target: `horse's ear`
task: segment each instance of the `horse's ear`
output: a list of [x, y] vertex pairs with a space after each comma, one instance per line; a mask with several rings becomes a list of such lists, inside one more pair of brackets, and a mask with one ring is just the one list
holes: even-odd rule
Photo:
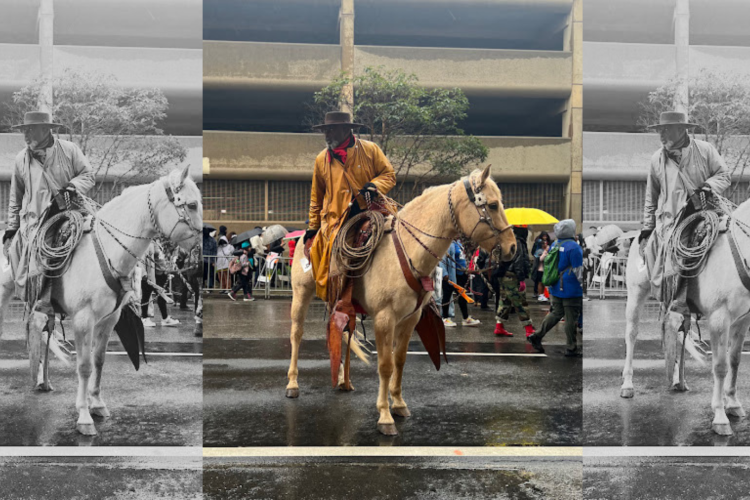
[[491, 172], [491, 164], [488, 164], [483, 170], [480, 176], [480, 178], [478, 188], [479, 189], [481, 190], [484, 186], [486, 181], [490, 176]]
[[184, 167], [184, 168], [181, 173], [179, 184], [181, 187], [188, 175], [190, 166], [189, 164]]

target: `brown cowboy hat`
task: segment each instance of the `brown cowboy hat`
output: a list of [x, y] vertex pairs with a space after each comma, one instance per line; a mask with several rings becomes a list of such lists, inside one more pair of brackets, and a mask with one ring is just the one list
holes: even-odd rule
[[40, 111], [31, 111], [25, 113], [24, 118], [24, 123], [11, 126], [13, 129], [17, 128], [21, 128], [33, 125], [46, 125], [50, 127], [64, 127], [64, 125], [51, 122], [51, 114], [46, 112]]
[[687, 128], [692, 127], [699, 127], [700, 125], [687, 122], [687, 117], [686, 113], [675, 111], [665, 111], [660, 114], [660, 119], [658, 124], [653, 124], [646, 127], [650, 129], [662, 127], [669, 125], [681, 125]]
[[352, 127], [365, 127], [365, 124], [353, 123], [351, 120], [351, 115], [347, 112], [336, 111], [326, 112], [324, 123], [315, 125], [311, 128], [317, 129], [329, 127], [333, 126], [344, 125]]

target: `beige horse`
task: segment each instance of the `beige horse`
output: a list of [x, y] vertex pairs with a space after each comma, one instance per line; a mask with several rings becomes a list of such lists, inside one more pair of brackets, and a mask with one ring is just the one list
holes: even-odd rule
[[[76, 430], [85, 435], [97, 434], [92, 415], [108, 418], [110, 413], [101, 397], [101, 375], [109, 338], [120, 316], [122, 305], [128, 301], [127, 295], [118, 309], [115, 292], [109, 287], [99, 266], [93, 239], [98, 234], [104, 254], [117, 275], [123, 277], [131, 275], [136, 265], [136, 257], [143, 258], [152, 240], [157, 237], [167, 238], [187, 250], [197, 243], [202, 227], [202, 213], [201, 194], [194, 182], [187, 177], [188, 167], [182, 171], [176, 170], [152, 183], [129, 188], [101, 208], [96, 215], [95, 230], [84, 235], [71, 258], [69, 269], [61, 278], [53, 281], [52, 295], [54, 304], [70, 318], [75, 338], [78, 381], [76, 407], [79, 413]], [[0, 273], [0, 326], [14, 291], [10, 270]], [[32, 331], [29, 343], [33, 384], [37, 382], [37, 373], [40, 368], [39, 349], [41, 338], [38, 331]], [[44, 388], [50, 389], [46, 366], [44, 372]], [[168, 198], [167, 185], [173, 194], [173, 201]], [[103, 228], [107, 226], [122, 244]]]
[[[384, 435], [396, 435], [397, 431], [392, 414], [407, 418], [410, 414], [402, 394], [402, 376], [409, 341], [421, 314], [421, 309], [429, 303], [430, 294], [424, 294], [418, 307], [418, 295], [408, 285], [401, 269], [392, 238], [387, 234], [374, 251], [371, 270], [355, 283], [353, 297], [373, 319], [378, 357], [379, 388], [377, 407], [380, 414], [377, 427]], [[481, 171], [474, 171], [469, 178], [479, 193], [476, 200], [486, 199], [486, 208], [496, 232], [489, 224], [481, 223], [478, 207], [471, 202], [462, 182], [430, 188], [403, 208], [397, 218], [406, 221], [425, 232], [441, 238], [432, 238], [416, 233], [427, 247], [440, 257], [445, 254], [453, 239], [463, 232], [489, 252], [500, 245], [503, 260], [510, 260], [514, 255], [516, 242], [512, 231], [502, 230], [509, 227], [503, 208], [500, 190], [490, 176], [490, 166]], [[292, 271], [292, 286], [293, 290], [291, 340], [292, 349], [286, 397], [297, 398], [299, 393], [297, 364], [305, 317], [310, 303], [315, 294], [315, 285], [312, 272], [303, 270], [304, 245], [297, 244]], [[397, 222], [396, 227], [406, 252], [420, 276], [429, 276], [438, 264], [438, 260], [429, 253]], [[452, 219], [448, 201], [450, 192], [453, 200], [456, 228]], [[393, 402], [389, 412], [389, 393]]]
[[[732, 431], [727, 414], [742, 418], [746, 414], [736, 394], [737, 377], [744, 337], [750, 326], [750, 292], [743, 285], [730, 250], [729, 233], [720, 234], [708, 255], [705, 268], [689, 287], [692, 301], [702, 316], [706, 318], [710, 336], [714, 382], [712, 404], [714, 415], [712, 429], [719, 435], [732, 435]], [[622, 376], [621, 397], [630, 398], [634, 397], [633, 374], [633, 353], [637, 335], [640, 312], [651, 290], [647, 271], [639, 254], [638, 244], [633, 244], [630, 249], [626, 274], [628, 293], [626, 311], [626, 358]], [[674, 390], [687, 391], [684, 373], [684, 364], [677, 361], [682, 334], [677, 332], [673, 323], [667, 330], [664, 341], [667, 379]], [[746, 201], [735, 210], [731, 217], [744, 224], [750, 223], [750, 201]], [[740, 248], [747, 248], [748, 238], [740, 235]], [[688, 336], [686, 347], [691, 343]], [[737, 230], [739, 235], [743, 234], [742, 230]], [[680, 365], [675, 372], [675, 364]]]

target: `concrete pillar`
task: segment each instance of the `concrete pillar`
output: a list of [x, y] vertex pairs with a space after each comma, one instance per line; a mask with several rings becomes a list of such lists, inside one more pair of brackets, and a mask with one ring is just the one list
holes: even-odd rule
[[573, 66], [572, 71], [572, 90], [563, 115], [562, 136], [571, 139], [571, 174], [566, 195], [566, 216], [575, 220], [579, 231], [581, 231], [582, 215], [582, 129], [583, 55], [582, 51], [583, 43], [583, 37], [582, 0], [574, 0], [569, 18], [569, 22], [564, 34], [564, 45], [563, 49], [572, 53]]
[[51, 81], [53, 74], [53, 56], [54, 34], [54, 15], [53, 0], [41, 0], [38, 16], [38, 25], [41, 69], [40, 76], [43, 82], [37, 105], [38, 109], [44, 111], [51, 112], [53, 104], [53, 91]]
[[[341, 70], [352, 78], [354, 75], [354, 0], [341, 0], [341, 6], [339, 16], [339, 23], [341, 54]], [[354, 103], [353, 98], [353, 86], [349, 84], [342, 89], [341, 102], [341, 111], [352, 113]]]
[[674, 16], [675, 49], [676, 53], [676, 76], [677, 86], [675, 94], [673, 106], [675, 110], [687, 113], [689, 105], [689, 86], [688, 82], [689, 76], [689, 27], [690, 19], [689, 0], [676, 0]]

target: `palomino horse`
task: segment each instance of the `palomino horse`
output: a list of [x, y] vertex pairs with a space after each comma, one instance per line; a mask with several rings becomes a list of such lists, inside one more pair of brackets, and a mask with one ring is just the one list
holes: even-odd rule
[[[464, 233], [490, 253], [496, 247], [501, 247], [503, 260], [510, 260], [514, 255], [516, 242], [504, 212], [500, 191], [490, 176], [490, 165], [482, 171], [474, 171], [469, 179], [476, 195], [473, 203], [461, 181], [428, 189], [408, 204], [399, 212], [395, 227], [406, 253], [419, 276], [429, 276], [439, 262], [432, 254], [441, 256], [445, 254], [454, 238]], [[377, 429], [385, 435], [396, 435], [397, 431], [391, 413], [407, 418], [410, 414], [402, 394], [402, 376], [409, 341], [424, 307], [429, 303], [430, 293], [423, 294], [420, 305], [418, 295], [408, 284], [401, 269], [392, 237], [384, 237], [374, 251], [370, 271], [355, 282], [353, 297], [373, 319], [378, 357], [379, 388], [377, 407], [379, 414]], [[310, 303], [315, 294], [315, 285], [312, 272], [303, 270], [304, 245], [297, 244], [292, 271], [292, 286], [293, 290], [291, 340], [292, 349], [286, 397], [297, 398], [299, 394], [297, 362], [305, 317]], [[404, 229], [402, 220], [434, 237], [423, 237], [422, 243], [430, 249], [430, 253]], [[482, 220], [480, 205], [488, 219]], [[389, 393], [393, 402], [389, 412]]]
[[[79, 413], [76, 430], [85, 435], [93, 435], [97, 433], [91, 414], [107, 418], [110, 414], [101, 396], [101, 375], [109, 338], [120, 317], [122, 306], [128, 302], [128, 295], [118, 305], [117, 294], [110, 288], [103, 273], [110, 272], [117, 278], [132, 275], [138, 258], [142, 260], [152, 239], [159, 238], [171, 241], [188, 251], [198, 241], [202, 226], [201, 194], [194, 182], [187, 177], [188, 166], [182, 171], [176, 170], [150, 184], [131, 187], [102, 207], [95, 216], [94, 230], [84, 235], [72, 255], [69, 267], [62, 277], [52, 281], [53, 304], [70, 318], [75, 338], [78, 384], [76, 407]], [[0, 324], [15, 289], [10, 270], [0, 273]], [[111, 270], [99, 270], [94, 241], [97, 237]], [[32, 378], [35, 384], [39, 361], [32, 359]], [[45, 372], [45, 386], [49, 388], [49, 381]]]
[[[719, 435], [732, 435], [732, 431], [727, 414], [742, 418], [746, 414], [736, 394], [736, 383], [744, 337], [750, 326], [750, 291], [744, 286], [739, 273], [734, 261], [729, 240], [729, 231], [719, 235], [706, 258], [705, 268], [689, 287], [692, 302], [700, 314], [706, 318], [710, 336], [714, 381], [712, 403], [714, 414], [712, 429]], [[630, 249], [626, 276], [628, 294], [626, 310], [626, 340], [627, 350], [625, 364], [622, 375], [621, 397], [630, 398], [634, 397], [633, 376], [633, 353], [638, 330], [639, 314], [651, 289], [646, 268], [639, 254], [638, 244], [633, 244]], [[675, 390], [685, 391], [684, 363], [679, 363], [679, 370], [674, 372], [681, 335], [672, 327], [666, 333], [664, 341], [667, 377]], [[730, 215], [737, 223], [746, 226], [750, 221], [750, 201], [746, 201]], [[743, 231], [737, 230], [741, 248], [747, 248], [748, 238], [742, 235]]]

